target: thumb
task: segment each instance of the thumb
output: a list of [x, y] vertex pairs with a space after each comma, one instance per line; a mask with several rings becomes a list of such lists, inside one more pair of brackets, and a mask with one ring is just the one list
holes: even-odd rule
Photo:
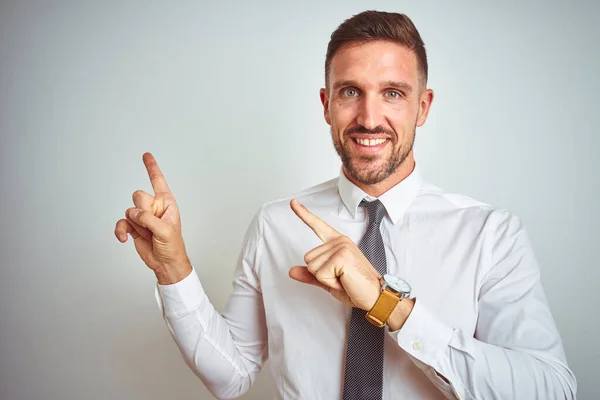
[[336, 289], [325, 285], [318, 281], [316, 277], [310, 272], [306, 266], [293, 266], [289, 271], [289, 276], [293, 279], [303, 283], [310, 284], [319, 287], [328, 292], [336, 299], [342, 303], [349, 306], [349, 307], [353, 307], [353, 303], [349, 297], [343, 289]]
[[157, 217], [152, 213], [148, 211], [142, 210], [138, 208], [131, 208], [127, 210], [127, 216], [133, 221], [139, 225], [150, 230], [154, 236], [158, 239], [166, 242], [172, 230], [170, 226], [166, 223]]
[[318, 279], [310, 272], [306, 266], [293, 266], [289, 271], [289, 276], [293, 279], [303, 283], [310, 284], [321, 288], [327, 291], [330, 291], [330, 288], [318, 281]]

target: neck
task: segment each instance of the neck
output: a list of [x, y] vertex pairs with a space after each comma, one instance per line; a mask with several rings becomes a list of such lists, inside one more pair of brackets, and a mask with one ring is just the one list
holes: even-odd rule
[[390, 175], [382, 181], [372, 185], [368, 185], [358, 182], [348, 174], [347, 170], [343, 167], [343, 172], [348, 179], [367, 194], [373, 197], [379, 197], [393, 187], [401, 182], [413, 172], [415, 166], [414, 153], [411, 151], [399, 167]]

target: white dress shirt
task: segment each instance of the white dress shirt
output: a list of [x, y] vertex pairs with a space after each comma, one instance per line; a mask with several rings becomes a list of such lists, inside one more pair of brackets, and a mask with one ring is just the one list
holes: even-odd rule
[[[379, 197], [386, 209], [381, 231], [386, 250], [388, 272], [404, 279], [412, 286], [415, 305], [404, 326], [399, 331], [386, 333], [383, 399], [403, 399], [575, 399], [576, 379], [568, 366], [560, 338], [540, 283], [540, 271], [522, 221], [510, 213], [458, 194], [449, 193], [424, 181], [416, 167], [409, 177]], [[295, 281], [287, 275], [291, 266], [304, 265], [304, 254], [323, 243], [290, 209], [290, 197], [265, 204], [257, 213], [246, 234], [233, 279], [233, 291], [222, 314], [217, 313], [206, 295], [194, 269], [184, 280], [172, 285], [157, 285], [156, 297], [172, 335], [188, 365], [217, 398], [234, 398], [248, 391], [267, 358], [274, 378], [277, 399], [340, 399], [350, 310], [321, 288]], [[373, 199], [348, 180], [342, 171], [339, 177], [293, 196], [332, 227], [358, 243], [366, 230], [366, 214], [359, 204], [363, 198]]]

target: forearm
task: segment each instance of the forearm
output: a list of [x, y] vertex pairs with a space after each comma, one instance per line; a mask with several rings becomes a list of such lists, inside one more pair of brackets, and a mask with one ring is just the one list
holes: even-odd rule
[[[250, 389], [255, 376], [261, 368], [262, 355], [260, 350], [246, 348], [245, 355], [240, 352], [236, 343], [236, 337], [240, 332], [230, 328], [227, 320], [216, 311], [208, 299], [195, 272], [194, 270], [185, 280], [169, 286], [157, 285], [156, 295], [167, 325], [183, 357], [190, 368], [202, 381], [210, 392], [218, 398], [233, 398], [241, 395]], [[249, 338], [237, 337], [238, 342], [245, 343]]]
[[455, 377], [466, 390], [473, 398], [500, 399], [538, 399], [542, 400], [563, 399], [575, 399], [574, 381], [569, 369], [555, 359], [538, 358], [533, 354], [523, 350], [509, 349], [479, 341], [461, 331], [455, 331], [455, 339], [433, 368], [444, 376]]
[[450, 328], [433, 315], [417, 300], [411, 313], [400, 331], [393, 333], [398, 343], [410, 356], [436, 386], [443, 390], [450, 383], [452, 391], [460, 398], [471, 399], [532, 399], [575, 399], [575, 379], [560, 355], [559, 343], [549, 342], [545, 348], [541, 348], [537, 351], [531, 348], [510, 348], [484, 342], [460, 330]]

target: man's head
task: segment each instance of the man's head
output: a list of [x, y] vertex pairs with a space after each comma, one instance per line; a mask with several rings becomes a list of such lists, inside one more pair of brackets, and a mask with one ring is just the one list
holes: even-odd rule
[[330, 126], [334, 146], [341, 159], [346, 173], [350, 179], [361, 185], [376, 185], [400, 170], [405, 160], [411, 160], [416, 127], [424, 125], [433, 97], [433, 92], [427, 88], [428, 67], [424, 45], [417, 30], [409, 18], [402, 14], [371, 11], [365, 11], [343, 22], [333, 33], [328, 47], [325, 66], [325, 88], [321, 90], [321, 100], [324, 107], [325, 119]]

